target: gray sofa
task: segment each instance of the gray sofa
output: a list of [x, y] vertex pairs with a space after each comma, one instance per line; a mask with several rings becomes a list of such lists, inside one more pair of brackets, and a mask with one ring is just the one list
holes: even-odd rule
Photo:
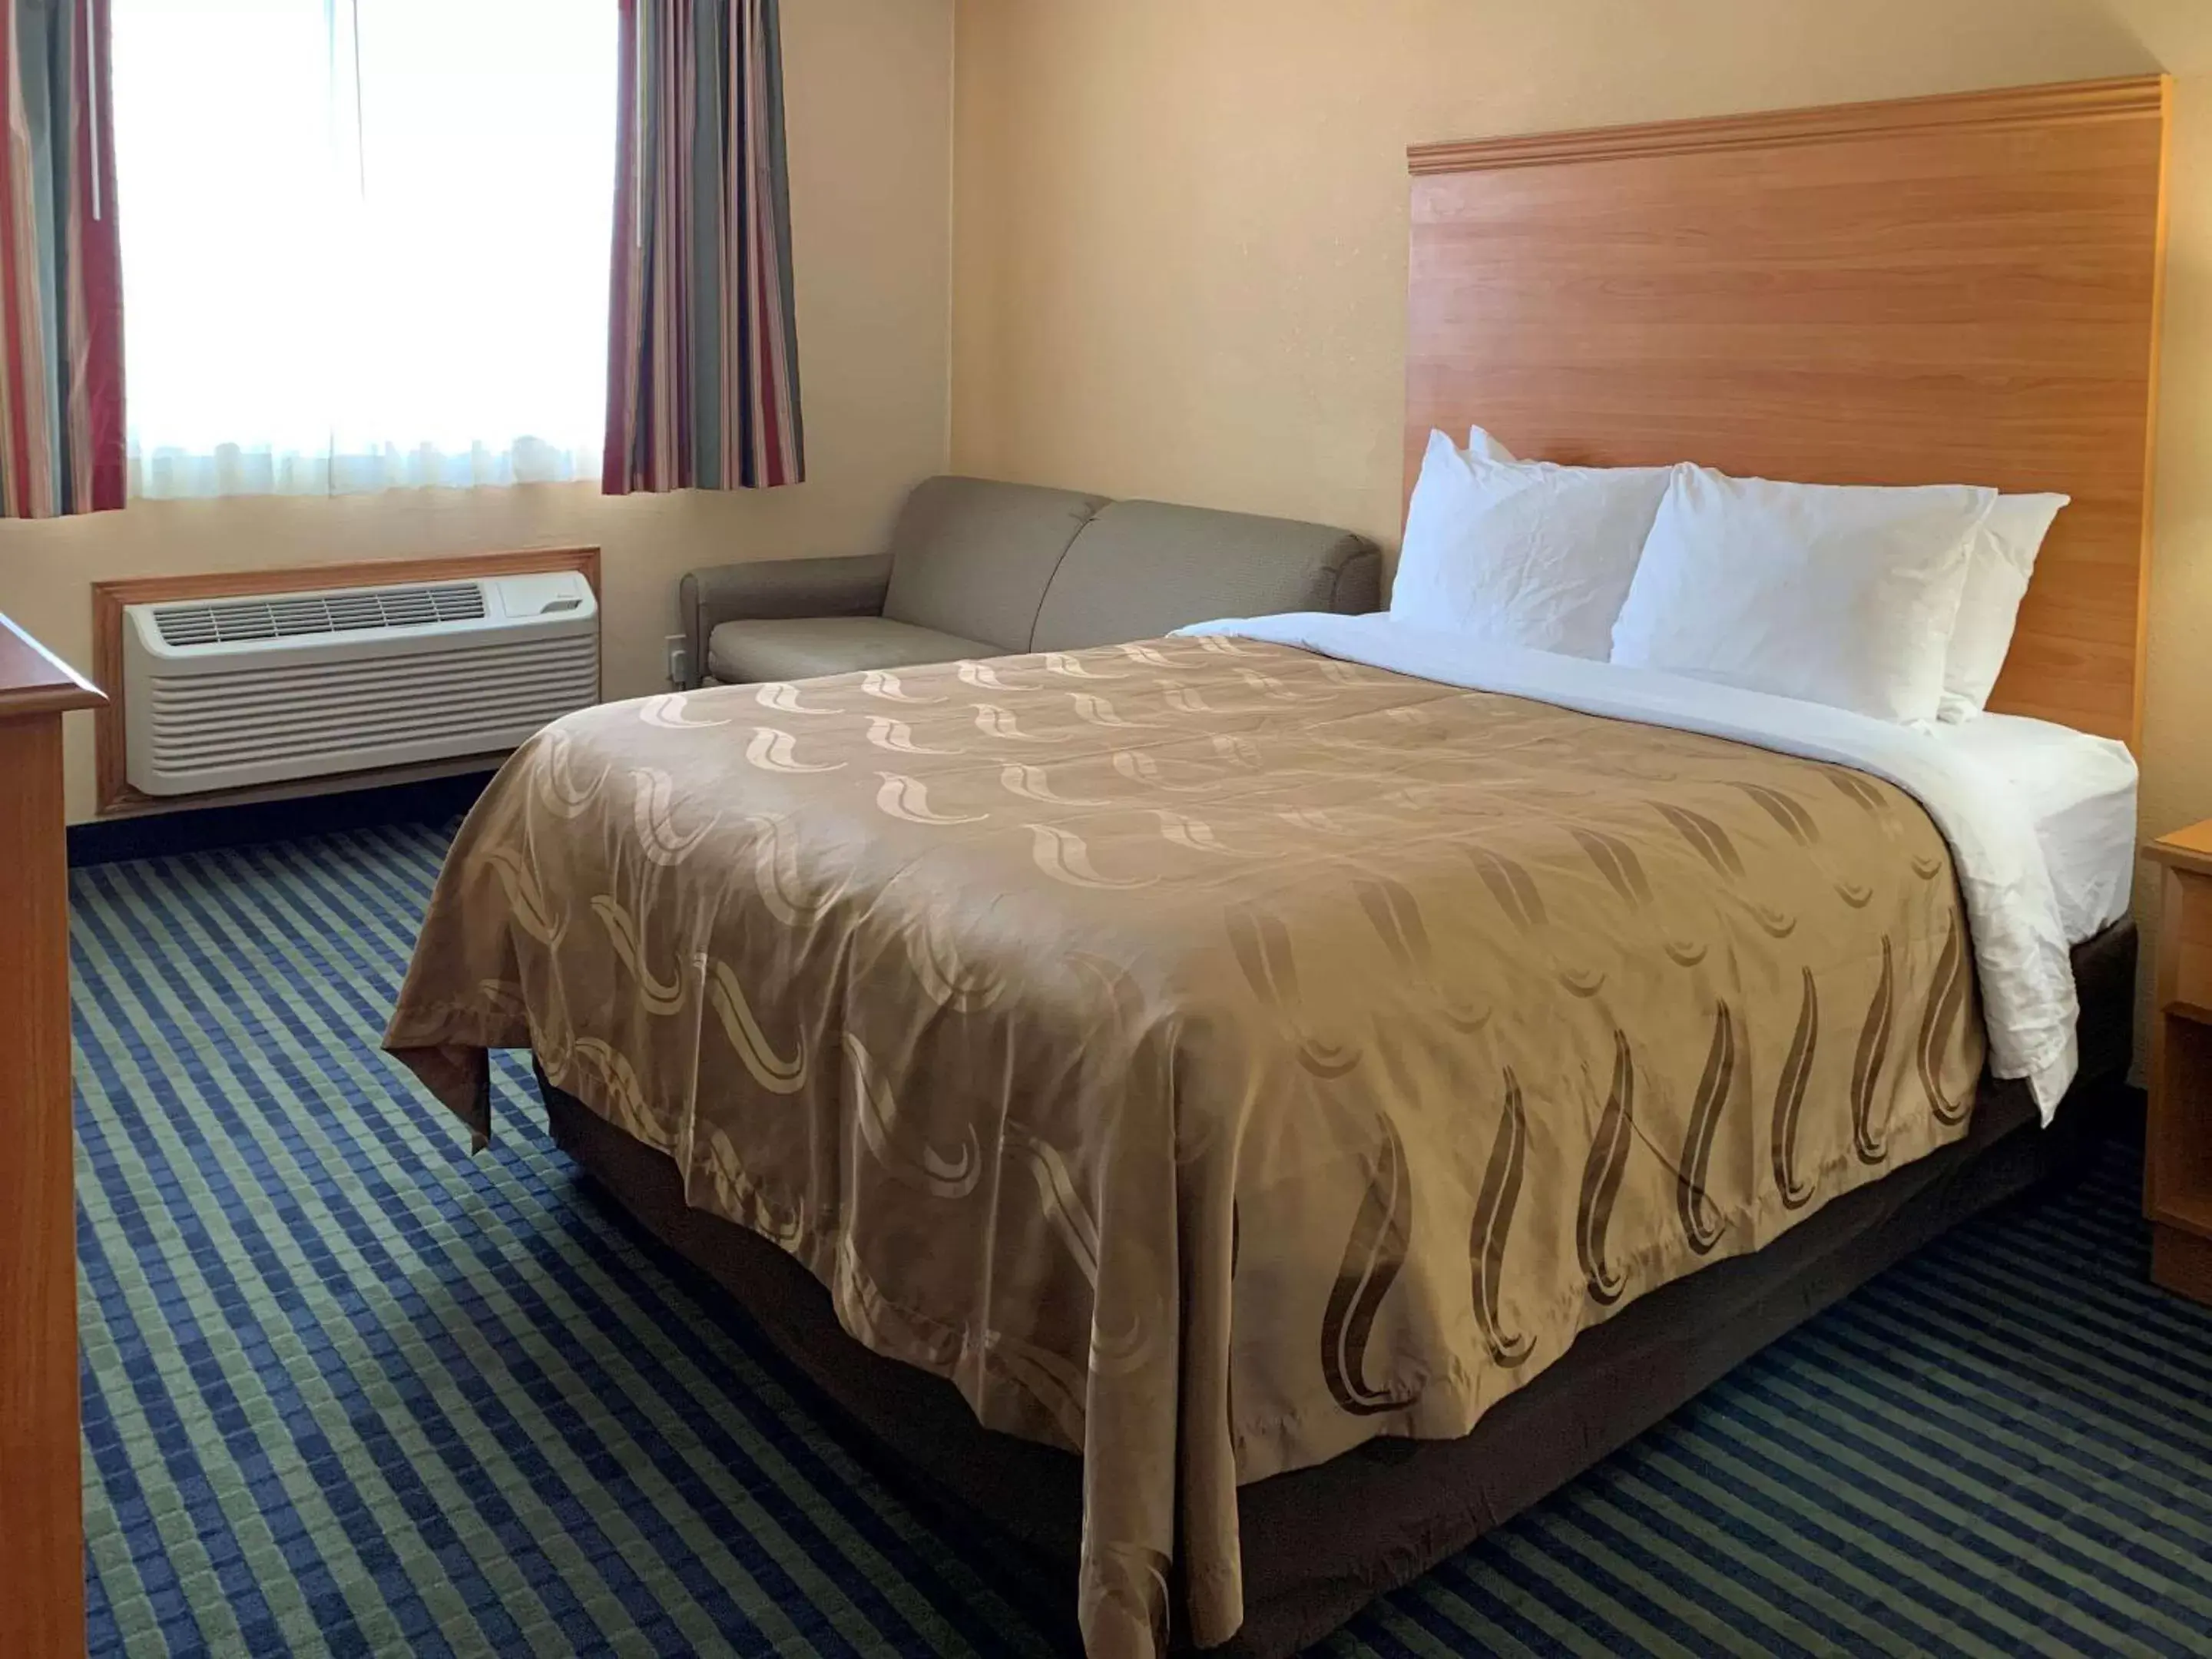
[[920, 484], [904, 507], [887, 551], [869, 556], [753, 562], [690, 572], [682, 579], [681, 599], [693, 678], [728, 684], [775, 682], [861, 670], [1109, 644], [1156, 636], [1201, 619], [1305, 611], [1365, 613], [1379, 605], [1380, 556], [1370, 543], [1346, 531], [1292, 521], [945, 476]]

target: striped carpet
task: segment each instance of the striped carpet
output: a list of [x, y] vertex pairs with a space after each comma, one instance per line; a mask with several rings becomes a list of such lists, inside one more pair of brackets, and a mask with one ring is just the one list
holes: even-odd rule
[[[1053, 1654], [1067, 1630], [1048, 1591], [886, 1490], [825, 1430], [804, 1389], [703, 1281], [609, 1218], [533, 1122], [523, 1070], [503, 1066], [500, 1144], [485, 1158], [374, 1048], [445, 842], [431, 830], [399, 830], [80, 871], [75, 879], [88, 1566], [93, 1654]], [[2135, 1153], [2117, 1142], [2065, 1197], [1973, 1224], [1804, 1328], [1583, 1480], [1364, 1615], [1322, 1650], [1330, 1655], [2208, 1653], [2212, 1632], [2212, 1316], [2145, 1288]]]

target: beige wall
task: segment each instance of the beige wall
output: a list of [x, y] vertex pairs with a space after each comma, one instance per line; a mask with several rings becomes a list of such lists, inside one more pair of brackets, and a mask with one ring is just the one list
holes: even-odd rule
[[[727, 560], [875, 550], [903, 492], [945, 465], [951, 58], [951, 0], [810, 0], [783, 10], [799, 318], [811, 482], [780, 491], [603, 499], [595, 483], [467, 491], [411, 491], [327, 500], [273, 498], [134, 504], [124, 512], [53, 522], [0, 524], [0, 606], [79, 666], [89, 666], [88, 583], [129, 575], [534, 546], [596, 544], [605, 550], [605, 679], [611, 696], [642, 695], [663, 684], [663, 639], [675, 629], [675, 582], [686, 568]], [[70, 717], [70, 802], [73, 818], [91, 814], [89, 718]]]
[[[2173, 0], [816, 0], [785, 9], [802, 346], [812, 483], [787, 491], [603, 500], [592, 485], [134, 506], [124, 513], [47, 524], [0, 524], [0, 605], [80, 664], [89, 659], [87, 584], [103, 576], [585, 542], [605, 549], [607, 687], [619, 696], [657, 688], [678, 574], [701, 562], [872, 548], [906, 487], [946, 460], [948, 374], [952, 463], [973, 472], [1316, 517], [1395, 538], [1405, 246], [1403, 148], [1424, 140], [2168, 68], [2179, 76], [2143, 817], [2155, 830], [2212, 812], [2212, 665], [2191, 637], [2212, 604], [2212, 3]], [[89, 732], [72, 731], [71, 812], [89, 813]], [[947, 15], [957, 4], [957, 94]]]
[[2166, 70], [2178, 76], [2143, 822], [2154, 830], [2212, 815], [2212, 0], [957, 0], [953, 459], [963, 471], [1339, 521], [1395, 543], [1399, 520], [1408, 143]]

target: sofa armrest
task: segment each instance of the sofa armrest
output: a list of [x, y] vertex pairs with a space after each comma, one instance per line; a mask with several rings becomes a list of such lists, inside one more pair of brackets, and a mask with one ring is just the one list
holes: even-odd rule
[[741, 562], [687, 572], [680, 580], [679, 601], [690, 656], [691, 683], [696, 685], [706, 676], [708, 644], [716, 625], [730, 620], [880, 615], [892, 568], [890, 554], [854, 557], [820, 557]]
[[1337, 614], [1362, 616], [1382, 609], [1382, 556], [1377, 548], [1361, 538], [1349, 543], [1334, 565], [1334, 582], [1329, 609]]

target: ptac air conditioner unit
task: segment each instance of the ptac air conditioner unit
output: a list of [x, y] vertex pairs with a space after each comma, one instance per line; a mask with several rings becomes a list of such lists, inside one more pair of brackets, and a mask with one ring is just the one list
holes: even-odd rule
[[582, 574], [560, 572], [410, 585], [135, 605], [124, 610], [125, 699], [128, 782], [149, 796], [169, 797], [510, 750], [554, 719], [599, 701], [599, 620], [595, 597]]

